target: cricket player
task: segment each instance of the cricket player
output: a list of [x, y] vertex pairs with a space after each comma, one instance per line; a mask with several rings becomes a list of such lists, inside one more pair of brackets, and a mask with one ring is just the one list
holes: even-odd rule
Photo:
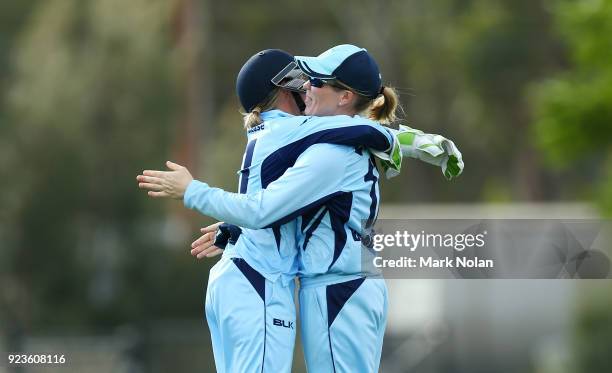
[[[210, 327], [217, 370], [221, 372], [290, 372], [295, 338], [295, 310], [293, 281], [298, 269], [297, 255], [298, 223], [295, 219], [300, 213], [329, 200], [334, 196], [313, 199], [322, 183], [321, 173], [330, 172], [338, 178], [343, 177], [344, 163], [340, 158], [333, 169], [327, 168], [339, 148], [342, 157], [351, 154], [346, 161], [363, 163], [363, 149], [358, 156], [355, 148], [369, 147], [382, 151], [392, 148], [393, 137], [387, 129], [367, 119], [345, 115], [334, 117], [292, 116], [299, 113], [299, 101], [292, 91], [275, 86], [268, 82], [289, 83], [296, 79], [273, 79], [280, 73], [289, 75], [294, 68], [282, 69], [293, 63], [293, 57], [280, 51], [268, 50], [256, 54], [243, 67], [237, 78], [237, 90], [242, 106], [248, 114], [244, 119], [249, 126], [247, 146], [240, 175], [239, 194], [227, 193], [233, 196], [247, 196], [247, 193], [272, 192], [272, 199], [266, 198], [261, 210], [248, 212], [239, 219], [228, 219], [242, 228], [234, 244], [227, 245], [222, 259], [211, 269], [206, 300], [206, 316]], [[220, 204], [231, 203], [237, 199], [211, 196], [206, 202], [206, 191], [214, 189], [203, 183], [193, 181], [184, 195], [185, 206], [198, 209], [211, 203]], [[151, 190], [151, 196], [168, 196], [154, 184], [163, 176], [155, 172], [146, 172], [138, 177], [142, 186]], [[354, 174], [354, 182], [364, 184], [363, 175]], [[168, 166], [178, 171], [186, 170], [170, 162]], [[291, 197], [292, 204], [276, 203], [285, 199]], [[225, 216], [212, 213], [212, 217], [221, 218]], [[264, 121], [257, 123], [257, 116]], [[274, 196], [279, 190], [282, 195]]]
[[[264, 99], [259, 106], [250, 103], [241, 92], [241, 75], [248, 70], [248, 61], [239, 75], [237, 90], [243, 106], [249, 114], [245, 119], [251, 128], [241, 171], [240, 194], [229, 193], [193, 180], [186, 168], [170, 163], [171, 172], [148, 171], [138, 179], [152, 196], [184, 198], [185, 205], [215, 218], [239, 225], [228, 234], [231, 239], [220, 262], [211, 270], [206, 303], [206, 313], [213, 337], [213, 348], [218, 371], [290, 371], [293, 342], [289, 342], [290, 349], [283, 349], [281, 345], [291, 340], [295, 317], [288, 308], [292, 302], [292, 277], [299, 270], [303, 285], [300, 291], [300, 308], [304, 349], [309, 371], [370, 372], [378, 370], [387, 310], [387, 293], [383, 280], [362, 272], [360, 268], [362, 221], [373, 222], [379, 208], [378, 172], [367, 147], [373, 150], [389, 149], [394, 140], [386, 129], [355, 114], [369, 110], [369, 117], [382, 121], [393, 120], [398, 100], [392, 89], [383, 87], [376, 63], [364, 49], [342, 44], [316, 57], [297, 57], [295, 64], [308, 73], [305, 114], [315, 115], [338, 115], [331, 117], [296, 117], [271, 109], [270, 102], [281, 101]], [[295, 66], [290, 65], [270, 80], [281, 86], [290, 87], [296, 80]], [[250, 340], [248, 351], [255, 352], [240, 361], [241, 350], [235, 346]], [[254, 310], [263, 306], [263, 316], [259, 318]], [[296, 246], [299, 250], [297, 268], [295, 260]], [[257, 117], [264, 120], [258, 125]]]

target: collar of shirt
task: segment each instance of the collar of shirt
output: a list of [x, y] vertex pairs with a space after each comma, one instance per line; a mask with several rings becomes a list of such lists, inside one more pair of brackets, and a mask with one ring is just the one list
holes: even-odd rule
[[292, 117], [294, 116], [290, 114], [283, 111], [274, 109], [274, 110], [265, 111], [260, 114], [262, 120], [265, 121], [278, 118], [285, 117]]
[[270, 110], [260, 114], [261, 118], [263, 121], [262, 123], [252, 127], [247, 130], [247, 141], [251, 142], [270, 132], [271, 127], [274, 127], [273, 122], [274, 124], [276, 120], [280, 120], [292, 118], [295, 116], [280, 110]]

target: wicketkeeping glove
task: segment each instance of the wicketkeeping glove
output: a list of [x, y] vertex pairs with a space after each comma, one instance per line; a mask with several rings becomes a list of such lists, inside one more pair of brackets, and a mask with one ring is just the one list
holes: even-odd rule
[[393, 129], [389, 129], [394, 135], [394, 143], [391, 150], [387, 152], [371, 151], [374, 155], [382, 160], [381, 162], [387, 179], [397, 176], [400, 172], [403, 157], [408, 157], [421, 160], [427, 163], [441, 167], [443, 174], [448, 181], [460, 175], [464, 169], [464, 165], [461, 153], [452, 141], [439, 135], [431, 134], [402, 125], [400, 125], [398, 130]]

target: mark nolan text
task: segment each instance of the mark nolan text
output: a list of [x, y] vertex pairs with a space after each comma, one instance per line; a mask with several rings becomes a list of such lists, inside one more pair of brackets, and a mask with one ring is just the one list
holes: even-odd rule
[[494, 261], [490, 259], [480, 259], [477, 257], [472, 258], [464, 257], [456, 257], [454, 258], [448, 257], [437, 259], [430, 257], [421, 257], [417, 259], [414, 258], [402, 257], [398, 259], [384, 259], [380, 257], [376, 257], [374, 260], [374, 266], [380, 268], [494, 268]]
[[451, 258], [447, 257], [442, 259], [435, 259], [430, 257], [426, 258], [420, 257], [420, 266], [427, 268], [493, 268], [494, 264], [493, 260], [489, 259], [484, 260], [477, 257], [471, 258], [463, 257], [459, 257]]

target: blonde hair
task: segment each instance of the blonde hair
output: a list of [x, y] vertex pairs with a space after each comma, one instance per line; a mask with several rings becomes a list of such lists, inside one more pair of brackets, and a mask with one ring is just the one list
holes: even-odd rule
[[403, 114], [404, 110], [399, 103], [399, 95], [394, 87], [383, 87], [381, 93], [374, 98], [369, 97], [362, 94], [338, 80], [334, 81], [339, 85], [331, 85], [331, 87], [338, 91], [343, 90], [349, 90], [355, 94], [355, 101], [353, 107], [357, 113], [365, 113], [368, 119], [385, 124], [390, 124], [397, 120], [399, 113]]
[[274, 88], [272, 92], [260, 103], [253, 108], [249, 113], [243, 113], [244, 128], [247, 129], [254, 127], [262, 123], [263, 121], [261, 118], [261, 113], [269, 110], [273, 108], [276, 103], [276, 100], [279, 94], [279, 88]]
[[368, 117], [373, 120], [383, 123], [393, 123], [398, 117], [398, 111], [403, 111], [399, 103], [399, 96], [395, 89], [391, 87], [383, 87], [382, 95], [374, 99], [368, 110]]
[[403, 111], [399, 103], [399, 96], [394, 88], [385, 86], [382, 91], [381, 94], [374, 98], [367, 97], [357, 93], [354, 108], [358, 113], [367, 112], [367, 117], [372, 120], [386, 124], [394, 122], [398, 117], [398, 111]]

